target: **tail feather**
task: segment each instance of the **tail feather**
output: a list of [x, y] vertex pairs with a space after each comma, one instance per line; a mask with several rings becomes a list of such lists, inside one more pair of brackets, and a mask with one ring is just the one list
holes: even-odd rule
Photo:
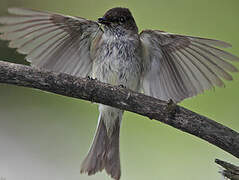
[[119, 145], [119, 138], [120, 126], [117, 122], [117, 125], [114, 127], [113, 132], [111, 136], [111, 138], [109, 138], [107, 152], [107, 159], [106, 157], [107, 162], [105, 165], [105, 169], [107, 173], [111, 175], [111, 177], [117, 180], [120, 179], [121, 174], [120, 163]]
[[99, 171], [102, 171], [104, 168], [108, 174], [113, 178], [117, 180], [119, 180], [121, 175], [120, 165], [119, 146], [120, 121], [119, 117], [117, 117], [118, 119], [115, 124], [112, 131], [109, 136], [102, 116], [100, 116], [99, 123], [93, 142], [91, 147], [85, 159], [82, 164], [81, 169], [81, 173], [87, 173], [88, 175], [92, 175]]

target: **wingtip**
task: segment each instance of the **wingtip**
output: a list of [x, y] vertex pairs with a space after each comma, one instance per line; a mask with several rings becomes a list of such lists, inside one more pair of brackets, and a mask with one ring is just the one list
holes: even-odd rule
[[17, 14], [15, 15], [20, 14], [18, 12], [22, 10], [26, 10], [24, 8], [14, 7], [9, 7], [8, 9], [8, 13], [11, 14]]
[[7, 16], [1, 16], [0, 19], [0, 24], [3, 25], [8, 23], [8, 21], [9, 17]]
[[234, 68], [232, 72], [239, 72], [238, 68], [234, 66]]
[[23, 16], [27, 16], [37, 14], [43, 16], [49, 15], [48, 14], [48, 12], [44, 12], [40, 10], [36, 10], [31, 8], [17, 7], [12, 7], [8, 8], [8, 13], [10, 14]]
[[239, 57], [233, 54], [228, 53], [230, 56], [230, 60], [239, 62]]
[[[5, 34], [0, 34], [0, 39], [2, 40], [6, 40], [4, 35]], [[0, 32], [1, 33], [1, 29]]]
[[232, 46], [230, 43], [224, 42], [225, 43], [223, 47], [221, 48], [231, 48]]
[[[233, 46], [229, 43], [224, 41], [218, 40], [214, 40], [218, 42], [219, 43], [215, 45], [217, 46], [218, 44], [219, 47], [224, 48], [230, 48]], [[220, 43], [220, 47], [219, 45]]]

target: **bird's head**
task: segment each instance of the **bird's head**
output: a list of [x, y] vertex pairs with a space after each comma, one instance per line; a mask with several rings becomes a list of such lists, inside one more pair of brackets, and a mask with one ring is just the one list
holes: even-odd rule
[[112, 30], [119, 29], [130, 31], [137, 33], [138, 31], [138, 29], [134, 19], [129, 9], [125, 8], [117, 7], [118, 8], [113, 8], [109, 10], [105, 13], [103, 17], [98, 19], [98, 23], [103, 24], [105, 28]]

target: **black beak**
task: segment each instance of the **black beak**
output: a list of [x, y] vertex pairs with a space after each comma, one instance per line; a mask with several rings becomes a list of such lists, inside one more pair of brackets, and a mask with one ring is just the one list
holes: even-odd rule
[[104, 17], [100, 18], [98, 18], [98, 23], [105, 24], [110, 24], [110, 22]]

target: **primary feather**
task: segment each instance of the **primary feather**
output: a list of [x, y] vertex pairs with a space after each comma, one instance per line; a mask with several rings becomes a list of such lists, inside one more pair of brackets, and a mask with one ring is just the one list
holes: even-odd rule
[[213, 46], [224, 47], [230, 47], [231, 45], [225, 42], [217, 40], [196, 37], [179, 35], [156, 30], [146, 30], [140, 33], [140, 37], [144, 48], [146, 52], [145, 58], [145, 69], [142, 82], [143, 91], [147, 94], [163, 100], [167, 100], [171, 99], [176, 102], [178, 102], [186, 98], [197, 95], [207, 89], [211, 89], [215, 86], [223, 87], [224, 85], [222, 78], [226, 80], [232, 80], [232, 76], [227, 72], [238, 72], [237, 68], [228, 62], [228, 60], [232, 60], [239, 61], [238, 57]]
[[0, 27], [1, 39], [10, 40], [9, 47], [16, 48], [19, 53], [26, 54], [26, 59], [34, 66], [58, 72], [62, 72], [77, 76], [85, 77], [91, 73], [92, 61], [90, 57], [90, 49], [91, 41], [99, 30], [99, 26], [96, 22], [77, 17], [66, 16], [61, 14], [51, 13], [21, 8], [9, 8], [9, 12], [13, 16], [0, 17], [0, 24], [5, 24]]

